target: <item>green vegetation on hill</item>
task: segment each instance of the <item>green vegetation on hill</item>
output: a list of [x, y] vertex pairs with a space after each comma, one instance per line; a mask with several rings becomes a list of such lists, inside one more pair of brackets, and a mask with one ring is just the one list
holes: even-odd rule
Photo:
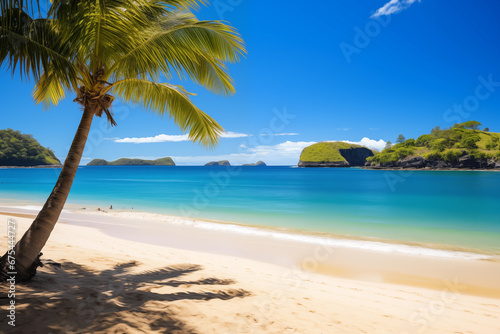
[[267, 166], [265, 162], [261, 161], [259, 161], [256, 163], [243, 164], [242, 166], [253, 166], [262, 167]]
[[106, 161], [107, 160], [102, 159], [94, 159], [88, 163], [87, 162], [87, 166], [106, 166], [110, 164]]
[[167, 157], [154, 160], [133, 159], [123, 158], [109, 162], [105, 160], [101, 159], [95, 159], [89, 162], [86, 166], [175, 166], [174, 161], [170, 157]]
[[230, 162], [227, 160], [222, 160], [220, 161], [214, 161], [206, 163], [205, 166], [231, 166]]
[[342, 161], [346, 161], [346, 159], [341, 155], [339, 151], [341, 149], [360, 148], [364, 146], [354, 144], [350, 144], [342, 142], [320, 142], [307, 147], [303, 150], [300, 157], [300, 161], [315, 162]]
[[422, 157], [430, 161], [438, 161], [453, 162], [465, 155], [473, 156], [477, 159], [489, 159], [493, 158], [497, 160], [500, 158], [500, 133], [478, 130], [481, 123], [474, 121], [469, 121], [464, 123], [456, 124], [452, 127], [448, 129], [442, 129], [435, 127], [430, 134], [425, 134], [420, 136], [416, 140], [412, 138], [405, 141], [384, 149], [381, 153], [367, 159], [371, 164], [389, 164], [408, 157]]
[[55, 155], [53, 151], [40, 145], [36, 139], [34, 139], [32, 135], [27, 134], [23, 134], [19, 131], [15, 131], [11, 129], [4, 130], [0, 130], [0, 166], [25, 166], [48, 165], [60, 165], [61, 163]]

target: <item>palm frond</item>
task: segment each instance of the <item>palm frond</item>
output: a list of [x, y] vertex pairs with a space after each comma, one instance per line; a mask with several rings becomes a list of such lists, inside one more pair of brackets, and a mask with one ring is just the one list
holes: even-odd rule
[[132, 43], [131, 48], [127, 53], [117, 59], [115, 64], [106, 72], [105, 77], [112, 76], [117, 79], [136, 77], [142, 73], [148, 73], [156, 80], [161, 72], [168, 79], [172, 78], [174, 72], [181, 79], [186, 74], [194, 81], [200, 84], [213, 92], [227, 95], [235, 91], [224, 63], [238, 61], [240, 56], [246, 52], [243, 41], [238, 33], [231, 27], [221, 22], [209, 21], [198, 21], [191, 13], [181, 12], [174, 12], [164, 16], [160, 22], [145, 28]]
[[25, 3], [32, 0], [0, 0], [2, 4], [0, 24], [0, 65], [7, 63], [13, 73], [18, 71], [27, 76], [32, 76], [38, 81], [33, 92], [36, 103], [43, 102], [45, 106], [56, 105], [70, 90], [77, 93], [76, 102], [93, 109], [96, 117], [106, 113], [110, 123], [114, 124], [110, 108], [115, 94], [123, 100], [139, 105], [162, 116], [166, 114], [194, 141], [210, 147], [215, 147], [223, 130], [217, 122], [193, 104], [184, 88], [166, 83], [157, 83], [163, 76], [169, 79], [176, 76], [182, 79], [188, 78], [213, 92], [228, 95], [235, 91], [226, 63], [239, 61], [246, 52], [243, 40], [236, 29], [225, 23], [216, 21], [200, 21], [190, 12], [206, 4], [205, 0], [84, 0], [78, 1], [52, 0], [46, 19], [34, 20], [23, 8], [9, 7], [10, 3]]
[[61, 83], [54, 74], [54, 72], [44, 72], [40, 78], [37, 82], [33, 91], [33, 95], [34, 99], [37, 104], [42, 103], [44, 104], [44, 107], [48, 109], [52, 105], [57, 105], [65, 96], [65, 89]]
[[113, 93], [126, 102], [130, 102], [143, 107], [162, 116], [166, 114], [179, 126], [182, 131], [188, 132], [190, 140], [200, 143], [205, 146], [212, 147], [216, 146], [223, 129], [215, 120], [195, 106], [187, 95], [194, 95], [185, 91], [183, 87], [164, 83], [156, 83], [148, 80], [140, 79], [126, 79], [113, 84]]
[[187, 10], [192, 9], [196, 10], [200, 8], [200, 5], [207, 5], [209, 1], [201, 0], [159, 0], [153, 1], [149, 0], [151, 1], [146, 1], [150, 4], [155, 3], [160, 5], [161, 6], [167, 5], [168, 6], [177, 9], [183, 9]]
[[8, 20], [16, 21], [16, 23], [0, 27], [0, 66], [6, 62], [14, 75], [17, 69], [21, 77], [39, 79], [43, 71], [51, 69], [53, 73], [65, 88], [70, 88], [76, 86], [76, 81], [77, 73], [71, 59], [69, 50], [66, 46], [61, 44], [54, 28], [51, 20], [45, 19], [40, 19], [34, 20], [27, 14], [23, 10], [15, 9], [2, 13], [4, 18]]

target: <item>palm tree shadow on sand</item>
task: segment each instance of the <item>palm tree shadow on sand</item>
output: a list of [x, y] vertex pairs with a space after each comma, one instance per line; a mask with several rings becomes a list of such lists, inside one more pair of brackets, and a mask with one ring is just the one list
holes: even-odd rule
[[[247, 290], [226, 288], [222, 290], [218, 286], [228, 287], [236, 282], [229, 279], [208, 278], [195, 280], [179, 280], [203, 269], [200, 265], [184, 264], [175, 265], [153, 270], [136, 273], [130, 272], [139, 264], [134, 261], [118, 264], [111, 269], [100, 272], [72, 262], [55, 263], [47, 262], [43, 271], [30, 283], [18, 286], [15, 303], [19, 305], [16, 317], [16, 325], [8, 330], [13, 333], [166, 333], [199, 333], [194, 327], [178, 318], [183, 312], [175, 302], [186, 300], [198, 302], [216, 299], [223, 300], [245, 297], [251, 295]], [[152, 291], [162, 289], [161, 293]]]

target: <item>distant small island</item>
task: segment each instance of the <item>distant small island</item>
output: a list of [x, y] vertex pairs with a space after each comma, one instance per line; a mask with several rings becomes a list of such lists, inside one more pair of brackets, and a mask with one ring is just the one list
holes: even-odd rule
[[56, 157], [53, 151], [40, 145], [38, 141], [28, 134], [23, 134], [19, 131], [16, 131], [12, 129], [7, 129], [5, 130], [0, 130], [0, 166], [11, 167], [43, 167], [60, 166], [61, 164], [60, 160]]
[[222, 160], [220, 161], [214, 161], [206, 163], [205, 166], [231, 166], [230, 162], [227, 160]]
[[394, 145], [389, 144], [381, 153], [367, 159], [366, 168], [379, 169], [403, 169], [407, 168], [422, 169], [500, 169], [500, 133], [489, 132], [488, 127], [481, 131], [477, 128], [483, 124], [476, 121], [470, 121], [463, 123], [459, 123], [448, 129], [434, 128], [431, 133], [422, 135], [416, 139], [405, 139], [403, 135], [398, 136], [398, 143]]
[[256, 163], [243, 164], [242, 166], [250, 166], [263, 167], [267, 166], [265, 162], [261, 161], [259, 161]]
[[167, 157], [154, 160], [133, 159], [123, 158], [109, 162], [105, 160], [101, 159], [95, 159], [86, 164], [88, 166], [175, 166], [174, 161], [170, 157]]
[[342, 142], [320, 142], [304, 148], [300, 156], [298, 167], [341, 167], [364, 166], [368, 158], [374, 155], [373, 151], [363, 146], [359, 145]]

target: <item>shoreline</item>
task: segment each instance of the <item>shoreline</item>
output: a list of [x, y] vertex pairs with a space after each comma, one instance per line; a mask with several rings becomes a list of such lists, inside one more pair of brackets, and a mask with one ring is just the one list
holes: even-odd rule
[[[297, 268], [306, 272], [346, 279], [369, 282], [380, 282], [438, 290], [442, 290], [447, 284], [459, 278], [466, 294], [500, 299], [500, 288], [497, 283], [500, 278], [500, 261], [499, 257], [470, 253], [460, 253], [455, 251], [426, 249], [420, 247], [345, 239], [328, 239], [334, 242], [328, 242], [324, 239], [304, 239], [304, 235], [278, 232], [231, 224], [179, 217], [128, 211], [117, 212], [91, 211], [83, 210], [79, 212], [64, 210], [56, 227], [63, 225], [96, 229], [108, 236], [120, 240], [121, 245], [127, 242], [138, 242], [152, 246], [167, 247], [182, 250], [255, 261], [272, 265]], [[17, 215], [21, 220], [32, 219], [37, 211], [18, 208], [1, 208], [1, 216]], [[240, 233], [242, 228], [249, 233]]]
[[[357, 249], [371, 250], [390, 253], [399, 253], [411, 255], [426, 256], [444, 258], [456, 258], [474, 260], [500, 261], [500, 253], [483, 249], [462, 247], [448, 244], [399, 240], [365, 236], [351, 235], [327, 232], [321, 232], [265, 225], [267, 226], [229, 221], [191, 217], [187, 217], [144, 211], [138, 211], [126, 209], [102, 209], [87, 205], [68, 203], [65, 207], [69, 207], [62, 212], [70, 215], [71, 213], [100, 216], [108, 216], [120, 218], [137, 218], [170, 224], [180, 224], [202, 229], [265, 237], [281, 240], [288, 240], [305, 244], [334, 246]], [[33, 218], [43, 206], [31, 205], [14, 205], [0, 206], [0, 215], [10, 214]], [[25, 212], [17, 213], [10, 209], [33, 212]]]
[[[391, 167], [369, 166], [363, 166], [361, 167], [357, 167], [359, 168], [367, 170], [395, 170], [402, 171], [400, 170], [417, 171], [474, 171], [489, 172], [491, 171], [496, 172], [494, 171], [499, 172], [500, 168], [475, 169], [467, 168], [440, 168], [436, 167], [436, 168], [431, 167], [417, 168], [412, 167], [408, 168], [400, 167]], [[353, 168], [357, 168], [355, 167], [350, 167]]]
[[23, 169], [40, 168], [61, 168], [64, 166], [62, 165], [36, 165], [32, 166], [0, 166], [0, 169]]
[[[417, 168], [411, 167], [407, 168], [403, 167], [392, 167], [370, 166], [332, 166], [328, 167], [320, 166], [310, 166], [286, 165], [268, 165], [264, 167], [279, 167], [302, 168], [320, 168], [343, 169], [347, 168], [371, 170], [395, 170], [424, 171], [482, 171], [486, 172], [493, 171], [500, 171], [500, 167], [480, 169], [482, 168], [473, 169], [475, 168], [453, 168], [429, 167]], [[111, 165], [107, 166], [95, 165], [87, 166], [89, 165], [79, 165], [79, 167], [207, 167], [204, 165]], [[43, 168], [62, 168], [64, 165], [37, 165], [35, 166], [0, 166], [0, 169], [20, 169]], [[207, 166], [210, 167], [232, 168], [247, 167], [256, 167], [254, 166], [232, 165], [230, 166]]]
[[[220, 232], [209, 234], [198, 229], [171, 226], [158, 231], [155, 221], [135, 220], [136, 226], [129, 226], [135, 221], [106, 215], [70, 214], [65, 212], [44, 249], [42, 260], [45, 264], [31, 283], [16, 285], [16, 327], [7, 329], [9, 333], [32, 333], [34, 322], [39, 332], [68, 333], [78, 332], [102, 334], [113, 332], [122, 333], [268, 333], [272, 334], [295, 333], [313, 334], [322, 333], [371, 333], [380, 331], [398, 334], [424, 332], [429, 334], [478, 333], [495, 333], [500, 319], [500, 299], [478, 281], [468, 284], [467, 274], [471, 272], [480, 277], [499, 277], [487, 267], [488, 261], [440, 259], [418, 263], [407, 263], [409, 259], [424, 258], [392, 255], [381, 258], [372, 253], [325, 248], [306, 250], [298, 254], [301, 261], [278, 264], [245, 258], [236, 247], [248, 246], [243, 238], [223, 238]], [[270, 244], [263, 238], [254, 238], [254, 249], [262, 250], [268, 260], [295, 248], [282, 242]], [[341, 264], [327, 269], [328, 257], [349, 262], [368, 256], [362, 272], [357, 275]], [[386, 277], [370, 272], [370, 267], [409, 267], [414, 274]], [[464, 273], [433, 278], [425, 276], [452, 261], [452, 267], [466, 265]], [[206, 241], [209, 236], [214, 237], [217, 244], [226, 246], [224, 255], [192, 247]], [[30, 218], [15, 218], [19, 238], [31, 222]], [[162, 246], [152, 242], [154, 238], [165, 241]], [[0, 321], [0, 333], [4, 330], [5, 321]], [[143, 231], [146, 240], [132, 241], [141, 237]], [[336, 270], [325, 275], [323, 270]], [[317, 261], [317, 268], [310, 267]]]

